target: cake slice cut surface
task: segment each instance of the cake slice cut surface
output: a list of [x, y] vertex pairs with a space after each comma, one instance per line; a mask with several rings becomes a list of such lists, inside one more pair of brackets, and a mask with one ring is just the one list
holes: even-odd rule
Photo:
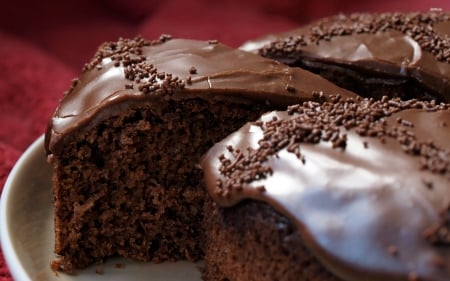
[[264, 112], [307, 100], [322, 100], [332, 94], [355, 96], [352, 92], [344, 90], [316, 75], [300, 69], [288, 67], [278, 62], [231, 48], [214, 41], [200, 41], [163, 37], [155, 41], [148, 41], [141, 38], [123, 39], [102, 45], [62, 100], [51, 119], [47, 130], [45, 144], [49, 161], [53, 167], [53, 189], [55, 216], [55, 251], [59, 258], [52, 264], [55, 269], [70, 272], [77, 268], [82, 268], [111, 256], [118, 255], [138, 260], [159, 262], [178, 259], [199, 260], [203, 255], [203, 204], [207, 195], [199, 183], [203, 175], [198, 165], [200, 156], [212, 145], [250, 120], [254, 120]]

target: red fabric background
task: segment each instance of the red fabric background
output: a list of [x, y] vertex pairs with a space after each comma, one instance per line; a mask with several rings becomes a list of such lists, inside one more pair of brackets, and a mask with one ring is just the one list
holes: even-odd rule
[[[215, 1], [205, 0], [188, 1], [184, 0], [138, 0], [58, 1], [54, 0], [44, 1], [16, 0], [2, 2], [0, 12], [0, 192], [12, 166], [26, 147], [44, 131], [48, 119], [62, 95], [83, 65], [92, 55], [100, 43], [107, 40], [115, 40], [119, 37], [127, 37], [141, 35], [151, 39], [157, 37], [162, 33], [170, 34], [174, 36], [201, 39], [217, 39], [229, 45], [237, 47], [246, 40], [254, 38], [270, 32], [278, 32], [292, 28], [317, 18], [341, 12], [370, 11], [401, 11], [424, 10], [438, 7], [450, 10], [450, 2], [446, 0], [387, 0], [369, 1], [335, 0], [308, 1], [304, 0], [242, 0], [238, 1], [230, 0]], [[12, 280], [0, 251], [0, 281]]]

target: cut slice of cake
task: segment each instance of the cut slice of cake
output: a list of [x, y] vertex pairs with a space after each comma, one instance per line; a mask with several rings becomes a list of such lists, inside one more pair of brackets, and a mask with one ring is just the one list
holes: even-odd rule
[[203, 256], [203, 207], [207, 192], [199, 185], [203, 175], [198, 165], [200, 156], [215, 143], [250, 120], [255, 120], [266, 111], [286, 108], [287, 105], [309, 100], [324, 101], [329, 95], [356, 96], [351, 92], [344, 90], [316, 75], [298, 68], [291, 68], [273, 60], [230, 48], [215, 41], [210, 42], [170, 38], [164, 35], [160, 40], [150, 41], [139, 38], [107, 43], [100, 47], [92, 61], [85, 66], [82, 73], [62, 100], [51, 119], [47, 130], [45, 144], [49, 161], [53, 167], [53, 189], [55, 217], [55, 251], [59, 257], [53, 264], [54, 269], [70, 272], [111, 256], [117, 255], [138, 260], [157, 262], [182, 259], [197, 260]]

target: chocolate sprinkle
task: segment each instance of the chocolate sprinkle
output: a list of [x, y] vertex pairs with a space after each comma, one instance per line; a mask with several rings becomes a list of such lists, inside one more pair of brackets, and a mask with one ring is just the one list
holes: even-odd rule
[[[107, 42], [100, 46], [96, 53], [90, 62], [86, 64], [83, 68], [83, 72], [93, 69], [98, 66], [101, 66], [103, 60], [108, 58], [115, 62], [120, 64], [120, 62], [126, 60], [128, 64], [137, 63], [146, 60], [140, 56], [142, 53], [142, 48], [146, 46], [161, 44], [165, 39], [161, 39], [149, 42], [141, 37], [137, 37], [133, 39], [127, 39], [121, 38], [116, 42]], [[133, 59], [130, 57], [133, 56]]]
[[[148, 63], [143, 55], [143, 48], [149, 46], [161, 44], [171, 39], [170, 35], [162, 35], [158, 40], [148, 41], [141, 37], [137, 37], [133, 39], [125, 39], [121, 38], [116, 42], [107, 42], [101, 46], [92, 60], [84, 66], [83, 71], [84, 72], [100, 66], [106, 59], [110, 59], [113, 63], [115, 67], [123, 67], [124, 74], [125, 78], [137, 84], [137, 89], [145, 94], [151, 93], [158, 94], [163, 93], [170, 94], [179, 89], [185, 88], [184, 82], [177, 77], [174, 77], [170, 74], [158, 71], [153, 65]], [[134, 89], [133, 83], [125, 85], [125, 89]]]
[[319, 44], [323, 41], [330, 41], [333, 37], [342, 36], [347, 36], [355, 34], [373, 34], [395, 30], [401, 32], [415, 40], [423, 49], [433, 54], [438, 61], [450, 63], [450, 42], [449, 38], [438, 33], [433, 27], [437, 23], [450, 20], [450, 13], [434, 11], [427, 13], [391, 13], [371, 14], [357, 13], [349, 15], [339, 15], [321, 20], [307, 31], [304, 35], [290, 37], [273, 41], [259, 51], [261, 55], [269, 57], [285, 57], [292, 53], [301, 51], [302, 47], [312, 44]]
[[387, 248], [387, 249], [390, 255], [394, 256], [398, 256], [399, 252], [398, 254], [398, 248], [396, 246], [392, 245]]
[[297, 92], [296, 91], [295, 87], [291, 86], [292, 85], [287, 85], [286, 88], [287, 91], [293, 93]]
[[[258, 141], [259, 149], [248, 149], [246, 154], [231, 146], [227, 147], [232, 156], [228, 158], [223, 155], [219, 158], [220, 164], [219, 171], [224, 176], [222, 180], [218, 180], [216, 188], [219, 194], [228, 196], [233, 189], [240, 188], [252, 182], [265, 178], [273, 173], [272, 168], [266, 164], [270, 157], [277, 157], [278, 152], [285, 148], [304, 163], [306, 158], [300, 153], [301, 143], [317, 144], [321, 142], [331, 143], [331, 148], [345, 150], [347, 143], [346, 131], [353, 130], [362, 137], [370, 137], [377, 138], [384, 144], [388, 139], [392, 139], [399, 143], [404, 152], [417, 157], [422, 169], [445, 176], [450, 182], [450, 151], [440, 147], [432, 141], [419, 140], [410, 129], [414, 127], [413, 123], [407, 120], [397, 120], [398, 124], [387, 125], [385, 118], [402, 110], [411, 109], [422, 109], [426, 111], [448, 110], [450, 105], [414, 100], [403, 101], [397, 98], [391, 99], [384, 97], [380, 100], [357, 98], [344, 99], [333, 95], [328, 102], [321, 103], [309, 101], [298, 105], [289, 106], [287, 113], [293, 117], [285, 120], [280, 120], [275, 117], [266, 122], [258, 121], [251, 124], [261, 127], [264, 136]], [[450, 230], [444, 234], [428, 234], [433, 243], [450, 243]], [[446, 211], [443, 223], [446, 230], [450, 229], [450, 207]], [[427, 186], [432, 186], [432, 183], [423, 182]]]
[[71, 84], [70, 88], [66, 91], [65, 91], [64, 95], [66, 95], [70, 94], [79, 83], [79, 79], [78, 78], [74, 78], [71, 82]]
[[189, 69], [189, 73], [192, 74], [197, 74], [197, 69], [193, 66]]
[[450, 246], [450, 202], [446, 207], [442, 209], [440, 213], [441, 215], [441, 220], [438, 225], [434, 225], [429, 228], [425, 230], [424, 235], [427, 240], [434, 245], [439, 246]]
[[417, 273], [413, 271], [409, 273], [408, 276], [408, 280], [411, 281], [418, 281], [419, 279], [419, 277]]

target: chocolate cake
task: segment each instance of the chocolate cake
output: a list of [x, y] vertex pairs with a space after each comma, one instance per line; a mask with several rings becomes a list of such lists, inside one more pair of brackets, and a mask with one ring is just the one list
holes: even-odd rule
[[405, 99], [414, 98], [450, 102], [450, 30], [450, 12], [431, 11], [426, 13], [395, 13], [338, 15], [320, 20], [304, 27], [283, 33], [269, 35], [258, 40], [250, 41], [243, 45], [242, 49], [259, 53], [263, 56], [275, 59], [292, 66], [297, 66], [319, 74], [340, 86], [365, 96], [380, 98], [385, 95], [401, 97]]
[[205, 206], [205, 211], [212, 215], [205, 218], [206, 238], [204, 280], [261, 280], [344, 281], [411, 281], [415, 280], [438, 281], [450, 280], [450, 142], [450, 105], [414, 100], [403, 101], [384, 97], [380, 100], [357, 98], [348, 99], [335, 96], [323, 103], [305, 102], [290, 107], [285, 111], [275, 111], [265, 114], [257, 121], [248, 123], [236, 132], [212, 147], [202, 159], [206, 186], [211, 198]]
[[171, 38], [163, 35], [158, 41], [148, 41], [141, 38], [127, 39], [106, 43], [100, 47], [91, 62], [86, 65], [79, 79], [75, 79], [71, 88], [61, 101], [50, 122], [46, 135], [45, 145], [49, 161], [53, 167], [53, 189], [55, 216], [55, 251], [59, 258], [53, 263], [53, 269], [69, 272], [115, 255], [146, 261], [156, 262], [181, 259], [196, 260], [203, 257], [203, 207], [207, 192], [201, 186], [202, 173], [198, 165], [200, 156], [215, 143], [250, 120], [255, 120], [266, 111], [284, 108], [288, 105], [309, 100], [319, 101], [334, 93], [350, 97], [356, 95], [334, 85], [319, 76], [297, 68], [291, 68], [273, 60], [230, 48], [215, 41], [208, 42]]

